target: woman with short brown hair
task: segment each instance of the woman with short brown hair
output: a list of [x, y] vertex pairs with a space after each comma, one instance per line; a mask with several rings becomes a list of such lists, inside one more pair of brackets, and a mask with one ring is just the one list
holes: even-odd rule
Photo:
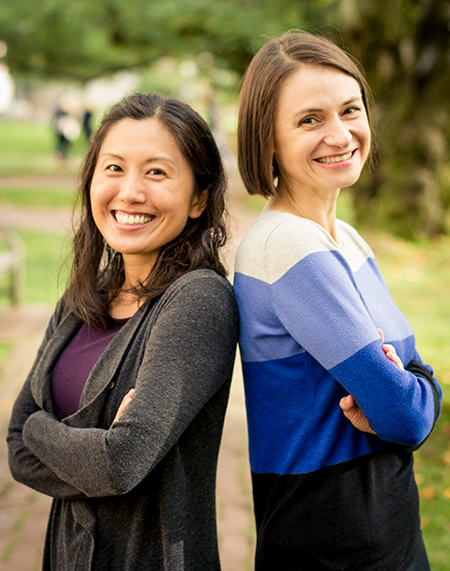
[[257, 530], [256, 570], [429, 571], [429, 566], [421, 537], [418, 496], [414, 480], [412, 451], [428, 437], [439, 414], [442, 392], [429, 367], [424, 365], [416, 349], [412, 328], [391, 298], [368, 245], [351, 226], [336, 218], [336, 205], [340, 189], [354, 185], [370, 155], [372, 142], [369, 114], [370, 91], [357, 64], [346, 53], [326, 39], [306, 33], [289, 33], [264, 45], [251, 62], [241, 92], [238, 138], [240, 172], [249, 193], [268, 197], [267, 204], [242, 241], [237, 254], [234, 286], [240, 312], [240, 346], [245, 386], [255, 515]]

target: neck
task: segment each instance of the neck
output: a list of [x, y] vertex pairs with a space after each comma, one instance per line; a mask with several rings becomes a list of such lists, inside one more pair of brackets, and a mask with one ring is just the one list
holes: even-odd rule
[[313, 221], [323, 227], [338, 244], [340, 242], [336, 229], [336, 208], [339, 189], [332, 191], [325, 191], [321, 193], [311, 189], [302, 189], [294, 193], [290, 192], [286, 189], [278, 188], [276, 194], [270, 198], [264, 210], [267, 211], [273, 210], [285, 212]]
[[137, 286], [141, 283], [146, 282], [156, 262], [158, 256], [157, 252], [151, 255], [133, 255], [123, 254], [125, 278], [124, 289], [129, 289]]
[[135, 314], [140, 307], [141, 301], [133, 295], [126, 292], [120, 292], [118, 296], [112, 301], [109, 307], [109, 313], [113, 318], [117, 319], [121, 319], [128, 318]]
[[151, 260], [147, 257], [141, 259], [140, 257], [123, 255], [125, 275], [125, 281], [123, 285], [122, 290], [116, 298], [111, 303], [109, 309], [110, 315], [114, 318], [118, 319], [131, 317], [140, 307], [142, 300], [129, 291], [147, 281], [147, 279], [156, 261], [156, 258]]

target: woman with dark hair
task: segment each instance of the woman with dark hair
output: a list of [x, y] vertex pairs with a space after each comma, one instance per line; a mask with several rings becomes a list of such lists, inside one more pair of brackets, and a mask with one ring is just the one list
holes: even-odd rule
[[216, 535], [215, 482], [217, 459], [237, 340], [237, 313], [234, 298], [218, 253], [227, 239], [223, 219], [226, 180], [218, 150], [206, 122], [190, 107], [178, 101], [144, 93], [128, 96], [108, 111], [94, 137], [83, 166], [81, 187], [82, 215], [74, 242], [72, 271], [68, 287], [51, 320], [34, 365], [14, 407], [8, 433], [11, 471], [16, 480], [53, 497], [44, 555], [43, 570], [142, 571], [220, 569]]
[[257, 530], [256, 570], [261, 571], [338, 570], [357, 571], [428, 571], [429, 566], [420, 531], [419, 502], [413, 472], [413, 451], [428, 437], [438, 417], [442, 393], [430, 367], [423, 363], [417, 351], [412, 328], [392, 300], [368, 245], [351, 226], [336, 218], [336, 205], [340, 189], [354, 185], [371, 153], [370, 90], [357, 63], [342, 50], [322, 37], [293, 31], [264, 45], [250, 64], [242, 86], [238, 132], [238, 156], [240, 172], [249, 193], [264, 195], [269, 201], [239, 246], [236, 263], [235, 289], [240, 315], [240, 345], [245, 385], [255, 514]]

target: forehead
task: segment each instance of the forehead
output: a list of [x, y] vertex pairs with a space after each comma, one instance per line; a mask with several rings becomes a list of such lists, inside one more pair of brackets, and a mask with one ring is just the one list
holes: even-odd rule
[[154, 151], [160, 149], [175, 155], [182, 155], [178, 143], [168, 127], [163, 124], [157, 119], [153, 117], [151, 118], [139, 119], [125, 118], [118, 121], [112, 125], [106, 134], [101, 146], [100, 153], [107, 152], [114, 147], [119, 147], [124, 150], [133, 150], [136, 152]]
[[333, 105], [341, 105], [347, 101], [361, 98], [361, 89], [357, 81], [351, 76], [331, 66], [305, 65], [290, 74], [280, 89], [276, 114], [288, 110], [295, 111], [305, 109], [321, 109]]

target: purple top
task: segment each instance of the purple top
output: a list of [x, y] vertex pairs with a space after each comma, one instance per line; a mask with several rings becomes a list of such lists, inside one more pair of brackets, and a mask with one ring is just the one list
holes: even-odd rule
[[52, 378], [52, 394], [55, 413], [58, 419], [62, 419], [78, 411], [80, 399], [87, 379], [97, 360], [114, 337], [126, 323], [128, 319], [114, 319], [114, 326], [107, 331], [101, 331], [93, 328], [84, 323], [76, 335], [65, 349], [59, 358], [54, 368]]

